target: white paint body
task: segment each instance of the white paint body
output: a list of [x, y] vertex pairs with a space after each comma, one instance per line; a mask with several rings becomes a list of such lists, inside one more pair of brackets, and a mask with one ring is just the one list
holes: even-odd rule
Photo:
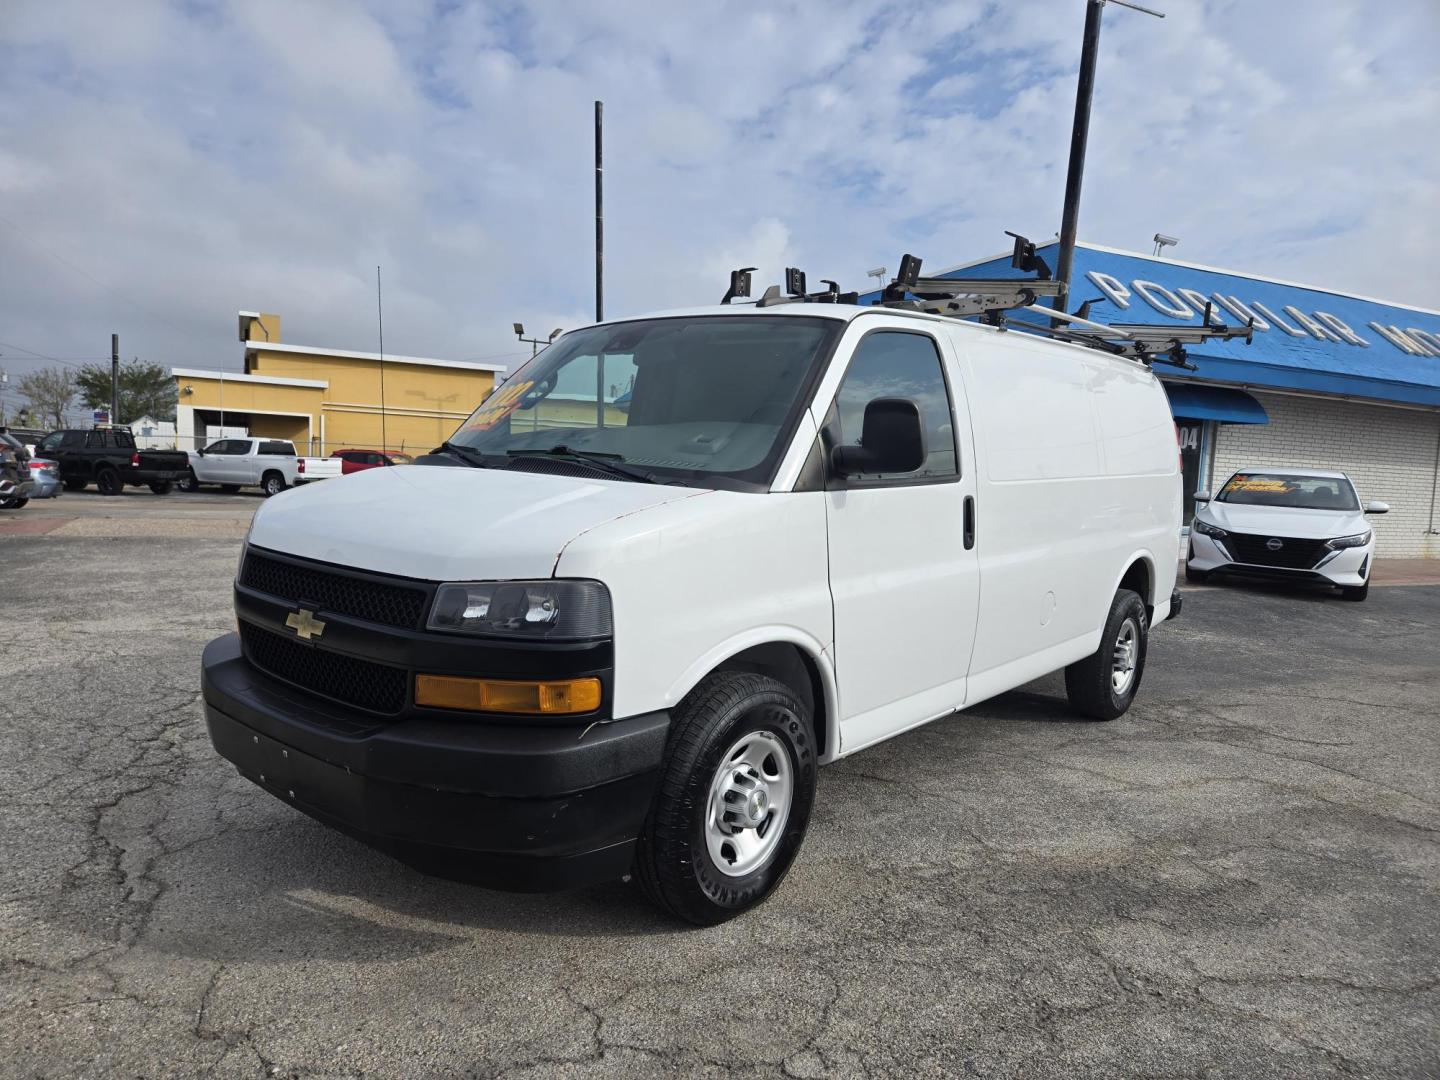
[[[1370, 539], [1361, 546], [1347, 547], [1323, 556], [1319, 564], [1307, 572], [1338, 586], [1364, 586], [1373, 563], [1375, 540], [1362, 504], [1353, 510], [1308, 509], [1211, 501], [1197, 506], [1195, 520], [1231, 533], [1282, 539], [1325, 540], [1370, 533]], [[1188, 567], [1203, 572], [1223, 571], [1250, 564], [1231, 556], [1237, 554], [1212, 537], [1192, 528]], [[1348, 477], [1340, 471], [1258, 467], [1238, 470], [1234, 475], [1249, 473], [1331, 478], [1353, 487]]]
[[282, 443], [294, 451], [293, 443], [288, 440], [241, 437], [222, 440], [226, 442], [243, 442], [249, 445], [244, 454], [225, 454], [189, 452], [190, 467], [199, 482], [243, 486], [258, 486], [267, 472], [280, 472], [287, 487], [300, 483], [337, 477], [342, 474], [342, 462], [338, 459], [260, 453], [261, 443]]
[[[705, 674], [750, 646], [784, 642], [803, 650], [820, 674], [827, 720], [827, 761], [1037, 678], [1095, 652], [1114, 595], [1127, 571], [1143, 563], [1154, 625], [1170, 613], [1182, 487], [1173, 420], [1158, 380], [1139, 364], [1080, 347], [914, 313], [830, 305], [792, 305], [769, 309], [725, 308], [675, 313], [839, 318], [848, 322], [767, 492], [752, 493], [480, 469], [416, 467], [367, 470], [339, 484], [285, 493], [257, 511], [249, 542], [273, 550], [356, 568], [438, 582], [557, 577], [602, 580], [612, 596], [615, 652], [614, 715], [618, 718], [674, 707]], [[804, 465], [860, 337], [883, 327], [933, 336], [950, 384], [961, 476], [956, 481], [862, 490], [797, 490]], [[963, 546], [964, 499], [975, 500], [975, 544]]]

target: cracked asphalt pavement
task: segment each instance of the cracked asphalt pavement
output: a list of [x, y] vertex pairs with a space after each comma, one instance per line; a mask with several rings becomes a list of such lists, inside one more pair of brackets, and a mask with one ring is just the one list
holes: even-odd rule
[[1183, 618], [1156, 629], [1137, 707], [1110, 725], [1075, 721], [1054, 676], [823, 769], [811, 833], [786, 883], [760, 911], [705, 931], [667, 922], [624, 883], [553, 896], [512, 896], [424, 877], [310, 820], [240, 779], [210, 748], [199, 709], [198, 658], [204, 642], [231, 627], [228, 592], [239, 542], [178, 531], [165, 537], [15, 536], [0, 538], [0, 1069], [4, 1077], [539, 1077], [644, 1076], [1407, 1077], [1440, 1075], [1440, 746], [1440, 587], [1375, 588], [1363, 605], [1262, 587], [1187, 589]]

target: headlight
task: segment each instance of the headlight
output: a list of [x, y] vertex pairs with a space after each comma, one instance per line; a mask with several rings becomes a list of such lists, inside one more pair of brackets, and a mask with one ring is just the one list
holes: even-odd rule
[[1194, 530], [1202, 534], [1215, 538], [1224, 538], [1228, 535], [1225, 530], [1196, 518], [1193, 523]]
[[608, 591], [602, 583], [593, 581], [552, 580], [544, 581], [512, 581], [444, 584], [439, 587], [427, 625], [434, 630], [551, 641], [591, 640], [610, 636], [612, 629], [611, 606]]
[[1372, 531], [1368, 530], [1362, 533], [1332, 539], [1327, 542], [1326, 546], [1333, 550], [1340, 550], [1350, 548], [1361, 547], [1369, 543], [1372, 537]]

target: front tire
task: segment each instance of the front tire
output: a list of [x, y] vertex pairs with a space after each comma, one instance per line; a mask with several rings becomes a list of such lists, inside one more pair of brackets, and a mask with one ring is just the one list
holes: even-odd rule
[[708, 675], [675, 709], [658, 788], [637, 845], [636, 875], [645, 895], [667, 912], [698, 925], [714, 925], [741, 914], [769, 896], [783, 880], [803, 840], [813, 803], [817, 766], [812, 720], [804, 704], [788, 686], [764, 675], [730, 671]]
[[1065, 668], [1065, 683], [1069, 702], [1076, 711], [1089, 718], [1105, 721], [1116, 719], [1128, 710], [1141, 683], [1148, 646], [1148, 620], [1145, 606], [1139, 595], [1129, 589], [1120, 589], [1114, 597], [1102, 634], [1099, 649], [1093, 654]]
[[118, 496], [122, 494], [124, 485], [119, 473], [113, 468], [105, 468], [98, 473], [96, 479], [97, 489], [102, 496]]

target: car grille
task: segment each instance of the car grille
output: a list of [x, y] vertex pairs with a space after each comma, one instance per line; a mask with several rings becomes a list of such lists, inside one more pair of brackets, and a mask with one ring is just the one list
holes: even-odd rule
[[[1303, 539], [1231, 532], [1224, 541], [1238, 563], [1292, 569], [1311, 569], [1328, 551], [1323, 540]], [[1280, 547], [1272, 551], [1269, 544], [1273, 541], [1279, 541]]]
[[311, 605], [314, 609], [345, 615], [370, 622], [409, 629], [421, 628], [430, 592], [425, 588], [377, 582], [328, 570], [281, 561], [250, 550], [246, 556], [240, 583], [246, 587], [290, 602]]
[[240, 622], [240, 633], [245, 654], [254, 666], [280, 679], [317, 694], [372, 712], [386, 714], [398, 713], [406, 703], [409, 674], [403, 669], [344, 656], [267, 631], [247, 622]]

